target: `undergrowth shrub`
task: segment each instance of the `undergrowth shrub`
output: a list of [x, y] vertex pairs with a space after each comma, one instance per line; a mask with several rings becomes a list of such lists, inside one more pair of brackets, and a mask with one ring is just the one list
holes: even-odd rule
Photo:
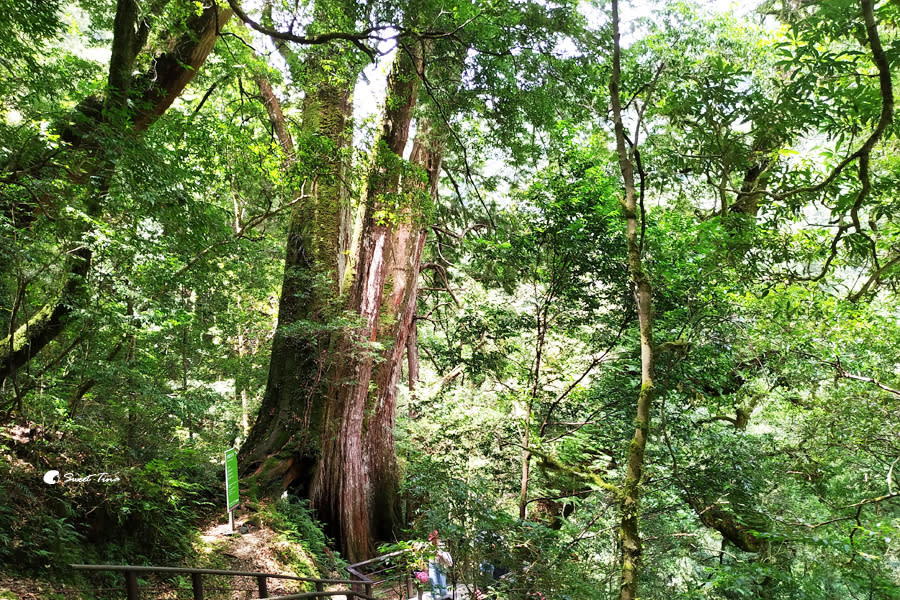
[[322, 524], [316, 520], [307, 500], [289, 496], [263, 506], [260, 516], [270, 527], [280, 533], [286, 541], [300, 546], [302, 552], [290, 552], [284, 557], [299, 576], [316, 577], [336, 572], [345, 564], [338, 555], [329, 548], [331, 542], [324, 532]]
[[[193, 553], [191, 543], [201, 516], [214, 506], [213, 497], [222, 487], [216, 468], [202, 454], [190, 449], [159, 449], [158, 456], [143, 464], [129, 465], [126, 458], [112, 448], [56, 433], [41, 433], [30, 438], [3, 432], [0, 442], [0, 563], [6, 573], [27, 576], [51, 573], [64, 579], [76, 577], [68, 565], [74, 563], [175, 564]], [[107, 472], [109, 481], [66, 482], [66, 473], [81, 477]], [[55, 484], [45, 483], [43, 477], [48, 470], [59, 470], [61, 480]]]

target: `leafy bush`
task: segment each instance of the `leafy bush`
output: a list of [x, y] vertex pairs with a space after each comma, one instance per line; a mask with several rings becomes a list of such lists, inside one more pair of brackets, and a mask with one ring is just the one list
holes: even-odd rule
[[303, 549], [304, 553], [293, 553], [285, 558], [299, 576], [317, 577], [330, 572], [336, 572], [344, 563], [337, 554], [329, 549], [330, 541], [323, 530], [323, 525], [315, 519], [307, 501], [293, 496], [288, 496], [264, 506], [260, 516], [268, 525], [285, 537], [287, 541], [297, 544]]
[[[178, 560], [191, 552], [191, 546], [199, 515], [215, 506], [209, 496], [210, 490], [216, 490], [220, 487], [214, 466], [190, 449], [178, 451], [167, 459], [155, 459], [129, 473], [122, 483], [110, 497], [105, 509], [107, 518], [116, 525], [109, 539], [111, 550], [132, 561], [156, 563]], [[127, 537], [115, 539], [125, 531]], [[107, 560], [115, 557], [98, 557]]]
[[[131, 469], [107, 448], [91, 448], [75, 437], [63, 439], [56, 434], [39, 434], [29, 441], [15, 440], [9, 447], [0, 447], [6, 460], [0, 460], [0, 561], [7, 572], [31, 575], [52, 571], [59, 575], [72, 576], [69, 563], [173, 563], [192, 553], [191, 542], [199, 517], [212, 505], [207, 494], [220, 488], [215, 467], [193, 450], [177, 450]], [[67, 472], [79, 476], [108, 472], [110, 481], [65, 482]], [[44, 468], [61, 470], [62, 480], [55, 486], [43, 482]]]

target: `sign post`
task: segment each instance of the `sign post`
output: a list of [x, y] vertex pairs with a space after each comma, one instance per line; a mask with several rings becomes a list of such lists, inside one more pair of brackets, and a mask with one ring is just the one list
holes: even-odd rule
[[229, 515], [229, 522], [232, 533], [234, 530], [234, 508], [238, 505], [239, 501], [238, 473], [237, 466], [237, 451], [232, 448], [225, 451], [226, 489], [226, 504]]

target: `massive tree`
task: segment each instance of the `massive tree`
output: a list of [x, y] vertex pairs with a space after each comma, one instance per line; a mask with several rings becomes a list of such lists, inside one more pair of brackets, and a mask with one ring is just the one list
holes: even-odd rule
[[[45, 571], [46, 556], [66, 553], [108, 563], [188, 557], [190, 534], [216, 492], [220, 449], [243, 437], [244, 483], [254, 498], [313, 533], [316, 514], [351, 561], [368, 555], [374, 542], [442, 530], [464, 580], [497, 597], [897, 598], [899, 406], [897, 288], [900, 273], [894, 80], [900, 52], [898, 3], [883, 0], [763, 3], [767, 19], [737, 18], [683, 2], [664, 3], [628, 34], [632, 12], [624, 0], [595, 7], [558, 0], [378, 2], [266, 0], [255, 19], [235, 0], [214, 9], [182, 1], [73, 0], [78, 31], [65, 32], [59, 17], [69, 2], [0, 2], [0, 379], [0, 415], [0, 474], [0, 563]], [[85, 473], [129, 469], [128, 479], [105, 495], [87, 486], [45, 486], [34, 473], [76, 459]], [[360, 121], [353, 100], [373, 74], [385, 96], [382, 112]], [[248, 27], [220, 31], [229, 6]], [[513, 571], [488, 582], [487, 563]]]
[[[424, 42], [415, 38], [402, 41], [388, 79], [385, 113], [367, 173], [354, 236], [349, 236], [350, 195], [346, 147], [351, 93], [358, 71], [349, 68], [340, 82], [321, 69], [325, 51], [313, 51], [305, 61], [308, 87], [302, 113], [304, 134], [327, 155], [322, 171], [306, 182], [310, 189], [292, 213], [283, 288], [267, 388], [258, 418], [241, 452], [245, 469], [265, 491], [293, 486], [310, 497], [320, 519], [329, 524], [345, 555], [354, 560], [368, 556], [372, 549], [370, 521], [377, 524], [377, 534], [387, 539], [394, 527], [397, 479], [392, 430], [397, 382], [412, 318], [422, 242], [419, 171], [403, 160], [424, 67]], [[289, 163], [294, 164], [294, 149], [272, 90], [263, 83], [261, 89]], [[424, 160], [425, 150], [418, 150], [416, 160]], [[383, 353], [386, 360], [376, 368], [376, 360]], [[420, 129], [423, 140], [428, 128]]]
[[[266, 77], [260, 74], [257, 80], [261, 96], [284, 154], [286, 168], [292, 176], [299, 202], [292, 209], [288, 227], [284, 274], [279, 306], [279, 311], [266, 390], [258, 416], [241, 451], [241, 461], [245, 469], [254, 470], [273, 455], [288, 449], [282, 460], [270, 461], [258, 475], [265, 488], [284, 475], [279, 485], [284, 488], [298, 480], [308, 484], [317, 463], [318, 436], [323, 424], [324, 401], [317, 388], [327, 367], [326, 357], [332, 339], [327, 323], [340, 315], [338, 304], [347, 258], [350, 205], [350, 191], [347, 187], [349, 120], [352, 111], [351, 94], [359, 69], [351, 64], [344, 65], [339, 77], [329, 76], [320, 69], [327, 49], [314, 49], [307, 58], [304, 67], [307, 87], [302, 109], [301, 142], [313, 148], [313, 160], [325, 157], [308, 179], [297, 161], [297, 149], [279, 101]], [[295, 64], [299, 58], [283, 44], [280, 51]], [[299, 439], [292, 438], [302, 429]]]
[[[351, 559], [366, 558], [371, 550], [368, 507], [369, 478], [368, 465], [387, 471], [377, 479], [388, 486], [396, 465], [392, 460], [366, 465], [365, 439], [370, 431], [385, 432], [381, 427], [367, 429], [367, 411], [372, 422], [386, 415], [370, 402], [370, 389], [376, 353], [367, 343], [378, 342], [379, 320], [397, 318], [394, 314], [382, 315], [383, 301], [391, 258], [393, 235], [399, 219], [402, 155], [406, 145], [419, 86], [419, 74], [422, 68], [422, 48], [415, 42], [409, 50], [399, 53], [390, 75], [381, 138], [376, 144], [372, 165], [367, 176], [358, 254], [353, 269], [353, 282], [349, 289], [348, 307], [360, 320], [342, 336], [335, 349], [339, 358], [327, 386], [330, 398], [326, 410], [326, 420], [322, 440], [322, 461], [317, 471], [312, 490], [313, 505], [327, 522], [339, 524], [343, 551]], [[393, 448], [389, 437], [377, 440], [370, 456], [384, 457], [378, 445], [389, 444], [388, 454]], [[392, 273], [395, 286], [403, 280]], [[386, 490], [376, 489], [379, 494]]]
[[[307, 86], [302, 118], [312, 147], [328, 153], [323, 170], [307, 180], [306, 194], [292, 218], [278, 324], [266, 392], [257, 421], [241, 451], [245, 472], [266, 494], [290, 487], [308, 497], [349, 558], [359, 558], [369, 553], [371, 536], [387, 540], [396, 532], [398, 476], [393, 437], [398, 383], [404, 359], [415, 343], [410, 344], [429, 207], [436, 197], [443, 150], [455, 126], [451, 124], [468, 46], [497, 45], [497, 25], [475, 35], [467, 28], [488, 10], [473, 3], [461, 3], [453, 13], [431, 5], [404, 8], [396, 37], [397, 49], [388, 78], [384, 112], [365, 172], [352, 236], [347, 236], [350, 192], [342, 150], [346, 145], [349, 92], [356, 75], [341, 72], [337, 85], [333, 74], [335, 60], [322, 60], [328, 50], [313, 50], [303, 60]], [[302, 35], [263, 25], [244, 15], [249, 26], [273, 37], [284, 55], [284, 43], [314, 40], [363, 45], [367, 35], [387, 28], [380, 19], [359, 33], [351, 33], [355, 20], [336, 21], [323, 3], [317, 6], [317, 23]], [[520, 20], [515, 13], [492, 15], [504, 28], [499, 44], [522, 38], [528, 21], [553, 31], [561, 25], [526, 6]], [[420, 96], [428, 95], [429, 115], [419, 119], [410, 161], [403, 158]], [[510, 56], [509, 51], [492, 47], [486, 56]], [[293, 147], [282, 142], [289, 163], [295, 164]], [[273, 127], [283, 141], [284, 125]]]

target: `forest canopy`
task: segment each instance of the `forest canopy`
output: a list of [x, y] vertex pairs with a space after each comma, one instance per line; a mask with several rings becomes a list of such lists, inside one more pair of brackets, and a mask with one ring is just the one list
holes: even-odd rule
[[[769, 0], [740, 4], [658, 0], [0, 0], [0, 565], [0, 593], [9, 581], [73, 584], [88, 598], [110, 581], [74, 573], [68, 564], [218, 565], [229, 555], [204, 535], [224, 514], [223, 451], [238, 449], [242, 526], [278, 529], [301, 576], [338, 576], [344, 566], [393, 551], [415, 553], [434, 530], [453, 558], [452, 578], [473, 597], [506, 599], [685, 598], [900, 598], [900, 220], [900, 165], [894, 96], [900, 65], [900, 4], [891, 0]], [[55, 484], [43, 478], [47, 471], [115, 475], [116, 480]]]

